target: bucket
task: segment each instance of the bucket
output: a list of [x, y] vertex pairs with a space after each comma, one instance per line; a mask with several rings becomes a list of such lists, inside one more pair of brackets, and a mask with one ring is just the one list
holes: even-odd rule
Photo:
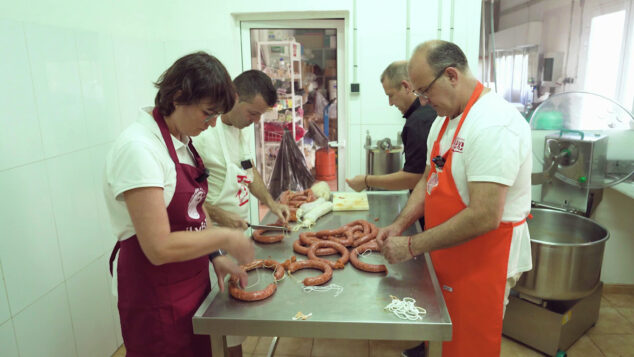
[[316, 179], [324, 181], [334, 180], [336, 177], [336, 154], [334, 149], [322, 148], [316, 151], [315, 160]]

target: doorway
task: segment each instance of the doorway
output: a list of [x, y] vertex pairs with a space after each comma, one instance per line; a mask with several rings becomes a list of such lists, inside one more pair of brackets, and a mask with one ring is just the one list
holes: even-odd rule
[[[288, 130], [304, 160], [304, 164], [316, 180], [327, 182], [333, 192], [343, 185], [345, 154], [346, 121], [345, 114], [346, 101], [343, 89], [345, 85], [344, 67], [344, 19], [328, 20], [241, 21], [242, 55], [242, 70], [256, 69], [263, 71], [271, 78], [278, 93], [278, 102], [275, 108], [263, 115], [261, 121], [254, 126], [252, 147], [256, 161], [256, 166], [269, 190], [276, 161], [285, 159], [279, 154], [280, 144], [284, 131]], [[251, 199], [251, 219], [261, 220], [267, 211], [267, 207]], [[328, 141], [327, 145], [315, 139], [315, 131], [322, 132]], [[334, 152], [334, 167], [330, 164]]]

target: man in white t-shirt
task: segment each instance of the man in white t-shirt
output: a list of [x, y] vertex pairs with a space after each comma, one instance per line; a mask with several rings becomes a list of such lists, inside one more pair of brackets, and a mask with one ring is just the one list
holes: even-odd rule
[[277, 102], [277, 94], [270, 78], [261, 71], [250, 70], [244, 72], [233, 80], [239, 99], [230, 111], [222, 115], [216, 126], [209, 128], [200, 135], [194, 138], [194, 145], [200, 154], [206, 167], [209, 171], [208, 183], [209, 191], [206, 198], [205, 206], [212, 220], [221, 226], [246, 229], [249, 212], [249, 200], [251, 193], [285, 223], [290, 215], [288, 207], [275, 201], [272, 197], [253, 163], [253, 155], [249, 147], [250, 137], [252, 130], [248, 129], [254, 123], [259, 121], [263, 113], [271, 109]]
[[[244, 72], [233, 80], [238, 96], [238, 100], [230, 111], [220, 116], [215, 127], [210, 127], [199, 135], [193, 138], [193, 143], [209, 173], [207, 178], [208, 190], [204, 205], [212, 221], [221, 226], [246, 230], [249, 213], [249, 201], [251, 193], [267, 206], [276, 215], [285, 223], [289, 216], [288, 206], [276, 202], [272, 197], [253, 163], [253, 155], [249, 147], [250, 124], [258, 122], [263, 114], [277, 103], [277, 93], [270, 78], [261, 71], [250, 70]], [[227, 342], [231, 356], [241, 356], [241, 344], [245, 338], [241, 336], [227, 336]], [[214, 259], [213, 254], [209, 259]]]
[[[531, 139], [530, 128], [519, 112], [503, 99], [483, 86], [471, 73], [465, 55], [457, 45], [444, 41], [427, 41], [417, 47], [410, 61], [409, 70], [410, 79], [422, 104], [430, 104], [440, 116], [432, 126], [427, 142], [429, 154], [425, 174], [413, 192], [406, 206], [394, 223], [380, 230], [377, 239], [387, 260], [392, 263], [405, 261], [429, 251], [454, 325], [452, 341], [443, 344], [443, 356], [499, 356], [503, 313], [509, 290], [514, 284], [520, 273], [531, 269], [530, 240], [526, 219], [530, 211]], [[411, 236], [399, 236], [404, 230], [423, 214], [427, 229], [422, 233]]]

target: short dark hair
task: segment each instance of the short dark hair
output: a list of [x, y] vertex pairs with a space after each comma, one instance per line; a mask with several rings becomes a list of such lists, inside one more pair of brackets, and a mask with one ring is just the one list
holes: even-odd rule
[[155, 99], [155, 105], [163, 116], [168, 116], [175, 110], [174, 102], [186, 105], [197, 103], [205, 99], [210, 99], [219, 113], [225, 113], [230, 111], [235, 103], [236, 91], [229, 75], [223, 64], [216, 57], [201, 51], [186, 55], [180, 58], [165, 71], [154, 84], [158, 89]]
[[469, 69], [468, 61], [464, 53], [459, 46], [451, 42], [440, 40], [432, 40], [419, 45], [415, 51], [416, 53], [419, 49], [426, 50], [426, 61], [434, 73], [438, 73], [448, 66], [454, 66], [462, 72], [464, 72]]
[[268, 106], [274, 106], [277, 102], [277, 92], [272, 82], [270, 77], [263, 72], [258, 70], [247, 70], [235, 78], [233, 82], [236, 88], [240, 101], [250, 101], [256, 97], [259, 93], [263, 98]]

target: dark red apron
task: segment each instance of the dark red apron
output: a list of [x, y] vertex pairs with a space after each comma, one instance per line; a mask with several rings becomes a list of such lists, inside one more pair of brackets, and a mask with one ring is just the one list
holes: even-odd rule
[[[513, 228], [526, 220], [517, 223], [501, 222], [499, 228], [454, 247], [431, 252], [432, 260], [452, 322], [452, 340], [443, 344], [443, 357], [454, 356], [458, 357], [471, 356], [500, 356], [503, 308], [509, 252]], [[463, 113], [452, 140], [452, 144], [448, 150], [442, 171], [437, 170], [436, 165], [432, 163], [427, 185], [425, 201], [425, 216], [426, 230], [442, 224], [466, 208], [455, 183], [451, 172], [454, 145], [461, 127], [469, 111], [482, 92], [483, 86], [479, 81]], [[440, 141], [448, 125], [449, 119], [447, 116], [431, 151], [431, 158], [438, 157]]]
[[[209, 264], [207, 255], [185, 262], [171, 263], [158, 266], [151, 264], [141, 249], [136, 234], [130, 238], [116, 244], [111, 256], [110, 267], [112, 273], [112, 263], [119, 248], [119, 255], [117, 267], [118, 291], [118, 304], [123, 338], [128, 357], [141, 356], [212, 356], [209, 336], [193, 335], [192, 316], [210, 291]], [[207, 193], [207, 179], [196, 181], [204, 172], [204, 164], [190, 141], [189, 147], [194, 155], [197, 167], [179, 163], [170, 134], [164, 119], [155, 108], [153, 113], [176, 169], [176, 183], [174, 195], [167, 209], [171, 231], [200, 230], [206, 227], [205, 216], [202, 206]]]

